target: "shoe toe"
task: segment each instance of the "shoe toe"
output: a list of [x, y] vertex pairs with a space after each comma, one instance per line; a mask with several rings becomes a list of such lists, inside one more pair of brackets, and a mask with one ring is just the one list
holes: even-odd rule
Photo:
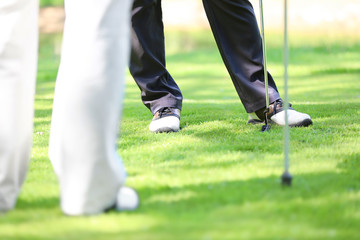
[[158, 133], [165, 132], [176, 132], [180, 130], [180, 122], [179, 118], [178, 118], [174, 116], [167, 116], [169, 117], [165, 117], [157, 119], [152, 121], [149, 126], [149, 130], [152, 132]]

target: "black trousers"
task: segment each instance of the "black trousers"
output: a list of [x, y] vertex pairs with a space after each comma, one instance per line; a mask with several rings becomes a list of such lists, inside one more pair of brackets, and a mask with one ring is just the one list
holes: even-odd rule
[[[247, 0], [203, 0], [203, 5], [219, 50], [240, 99], [248, 113], [258, 110], [265, 107], [265, 91], [264, 80], [262, 42], [254, 11], [251, 3]], [[175, 107], [181, 109], [182, 105], [182, 93], [172, 77], [166, 69], [163, 24], [162, 19], [161, 0], [134, 0], [132, 16], [132, 46], [130, 66], [130, 71], [140, 89], [143, 103], [151, 110], [153, 114], [162, 107]], [[268, 72], [270, 103], [280, 98], [276, 85], [271, 75]]]

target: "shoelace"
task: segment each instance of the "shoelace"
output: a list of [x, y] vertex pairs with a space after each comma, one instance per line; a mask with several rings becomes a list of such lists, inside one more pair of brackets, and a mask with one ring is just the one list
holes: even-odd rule
[[171, 114], [173, 113], [172, 110], [168, 107], [163, 107], [165, 108], [160, 108], [159, 111], [159, 117], [163, 117], [161, 116]]
[[[284, 110], [282, 109], [283, 107], [283, 102], [280, 98], [279, 100], [276, 100], [273, 104], [273, 114], [274, 116], [277, 112], [277, 110]], [[291, 106], [293, 105], [289, 103], [289, 108], [293, 107]]]

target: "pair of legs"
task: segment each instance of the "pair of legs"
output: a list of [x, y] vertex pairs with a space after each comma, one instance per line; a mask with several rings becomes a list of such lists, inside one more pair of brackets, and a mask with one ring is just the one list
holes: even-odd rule
[[[246, 0], [204, 0], [203, 4], [214, 36], [221, 55], [229, 73], [239, 97], [244, 105], [247, 112], [253, 112], [265, 106], [265, 94], [262, 58], [263, 60], [261, 38], [253, 9], [250, 2]], [[132, 18], [132, 49], [130, 70], [134, 78], [141, 90], [142, 99], [145, 105], [150, 109], [153, 114], [162, 107], [175, 107], [181, 109], [182, 97], [180, 90], [171, 76], [166, 69], [165, 58], [164, 35], [162, 19], [161, 0], [135, 0], [133, 7]], [[274, 101], [280, 98], [275, 83], [269, 73], [269, 83], [270, 101]], [[149, 24], [142, 24], [146, 22]]]
[[[119, 190], [125, 182], [126, 174], [120, 157], [116, 152], [116, 146], [118, 123], [121, 113], [122, 101], [124, 89], [124, 79], [130, 47], [129, 39], [130, 33], [130, 12], [132, 0], [79, 0], [77, 1], [65, 1], [66, 19], [63, 41], [62, 56], [56, 85], [50, 139], [49, 155], [60, 184], [61, 196], [61, 207], [64, 213], [70, 215], [97, 214], [116, 204]], [[0, 38], [0, 211], [6, 211], [13, 208], [26, 174], [30, 156], [32, 133], [33, 103], [35, 86], [37, 58], [37, 24], [38, 0], [7, 0], [0, 3], [0, 28], [2, 32]]]
[[[263, 62], [262, 41], [252, 5], [248, 0], [203, 0], [203, 5], [219, 50], [240, 99], [248, 113], [255, 113], [266, 106]], [[156, 117], [157, 112], [165, 107], [182, 110], [182, 97], [181, 92], [172, 77], [166, 69], [165, 59], [164, 36], [162, 17], [161, 0], [135, 0], [132, 13], [132, 49], [130, 67], [130, 71], [140, 89], [143, 102]], [[281, 99], [272, 76], [268, 72], [269, 88], [269, 98], [270, 104]]]

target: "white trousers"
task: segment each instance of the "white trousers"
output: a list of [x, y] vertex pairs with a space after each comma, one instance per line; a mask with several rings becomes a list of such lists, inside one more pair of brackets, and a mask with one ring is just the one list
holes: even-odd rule
[[37, 35], [38, 0], [0, 0], [0, 211], [6, 211], [12, 209], [15, 205], [22, 183], [24, 182], [30, 157], [32, 138], [33, 98], [34, 100], [37, 59]]
[[[71, 215], [98, 214], [115, 203], [118, 190], [124, 183], [126, 174], [121, 160], [116, 151], [116, 142], [124, 89], [124, 72], [128, 62], [130, 15], [132, 0], [65, 0], [66, 17], [61, 62], [56, 84], [50, 140], [49, 155], [59, 180], [61, 193], [61, 206], [64, 213]], [[1, 124], [5, 121], [4, 127], [1, 126], [0, 138], [1, 142], [11, 143], [4, 151], [0, 145], [1, 166], [0, 191], [6, 191], [4, 200], [9, 202], [9, 207], [13, 206], [27, 167], [31, 138], [32, 126], [31, 119], [33, 110], [32, 103], [34, 85], [35, 67], [29, 67], [36, 62], [36, 51], [32, 50], [32, 54], [26, 55], [27, 48], [36, 49], [29, 44], [29, 37], [24, 37], [23, 32], [31, 32], [36, 44], [36, 26], [29, 27], [31, 21], [36, 23], [36, 10], [37, 0], [1, 0], [0, 11], [7, 10], [2, 1], [11, 3], [10, 10], [27, 8], [21, 12], [19, 17], [23, 22], [23, 27], [13, 26], [10, 32], [19, 31], [14, 38], [0, 44], [1, 50], [1, 70], [1, 82], [6, 77], [1, 85]], [[3, 85], [12, 80], [20, 83], [11, 88], [13, 93], [9, 90], [3, 90]], [[23, 46], [21, 51], [7, 50], [13, 44]], [[3, 59], [3, 49], [12, 55]], [[13, 130], [24, 137], [21, 138], [13, 133]], [[27, 78], [24, 84], [21, 77]], [[24, 19], [27, 14], [32, 18]], [[34, 73], [29, 75], [31, 68]], [[10, 19], [10, 14], [4, 17]], [[1, 23], [8, 24], [8, 20]], [[10, 65], [3, 67], [3, 63]], [[27, 97], [24, 101], [18, 100]]]
[[130, 36], [130, 13], [132, 0], [70, 0], [65, 2], [66, 17], [63, 40], [61, 61], [55, 91], [50, 139], [50, 146], [49, 155], [60, 183], [61, 199], [61, 205], [63, 212], [69, 215], [96, 214], [115, 204], [118, 191], [124, 182], [126, 176], [124, 167], [120, 158], [116, 152], [117, 135], [124, 91], [124, 84], [125, 70], [128, 63]]

